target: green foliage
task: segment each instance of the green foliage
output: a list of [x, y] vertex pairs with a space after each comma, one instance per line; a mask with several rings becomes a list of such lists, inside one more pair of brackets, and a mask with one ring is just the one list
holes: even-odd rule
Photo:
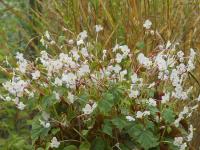
[[47, 136], [50, 129], [51, 128], [44, 128], [44, 127], [40, 125], [39, 120], [35, 120], [37, 119], [33, 120], [32, 125], [31, 133], [31, 137], [33, 144], [37, 139], [41, 138], [45, 138]]
[[167, 124], [168, 122], [169, 124], [173, 122], [174, 122], [175, 118], [175, 116], [174, 112], [171, 108], [168, 108], [164, 109], [164, 110], [162, 114], [163, 117]]
[[112, 128], [113, 130], [112, 123], [108, 120], [104, 120], [104, 123], [102, 131], [108, 135], [110, 135], [112, 138]]
[[73, 145], [70, 145], [66, 147], [62, 150], [77, 150], [77, 147]]
[[128, 130], [128, 134], [136, 141], [140, 144], [140, 146], [146, 150], [150, 149], [151, 148], [155, 147], [159, 145], [158, 141], [158, 137], [155, 135], [154, 134], [150, 129], [151, 128], [146, 128], [142, 125], [140, 124], [136, 124]]
[[113, 107], [115, 103], [114, 100], [114, 96], [110, 93], [106, 93], [102, 96], [102, 100], [100, 100], [99, 104], [98, 102], [98, 107], [101, 113], [108, 114], [110, 111], [111, 113], [112, 107]]
[[119, 116], [117, 117], [112, 119], [112, 122], [117, 128], [121, 130], [126, 126], [127, 126], [127, 121], [123, 118]]

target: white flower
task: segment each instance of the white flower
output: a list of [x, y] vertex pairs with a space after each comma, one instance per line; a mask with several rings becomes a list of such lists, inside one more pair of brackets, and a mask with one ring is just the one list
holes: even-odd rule
[[152, 63], [152, 61], [150, 61], [150, 59], [146, 57], [145, 57], [143, 53], [142, 53], [138, 54], [138, 55], [137, 59], [142, 66], [143, 64], [145, 68], [149, 69], [151, 67]]
[[149, 88], [151, 88], [155, 86], [155, 82], [151, 83], [148, 87]]
[[54, 83], [54, 84], [58, 86], [62, 86], [62, 80], [57, 77], [56, 76]]
[[131, 76], [131, 80], [133, 84], [137, 82], [139, 80], [136, 73], [135, 73]]
[[195, 68], [195, 67], [194, 63], [190, 60], [189, 59], [187, 66], [187, 70], [188, 72], [194, 70]]
[[[6, 96], [5, 100], [7, 101], [11, 101], [11, 97], [7, 96]], [[4, 99], [4, 98], [3, 97], [3, 99]]]
[[136, 116], [136, 118], [142, 118], [143, 116], [143, 112], [139, 111], [137, 111]]
[[175, 137], [174, 142], [173, 144], [177, 146], [180, 146], [183, 142], [183, 137]]
[[193, 139], [193, 130], [194, 130], [192, 125], [190, 125], [189, 130], [190, 133], [189, 134], [187, 137], [187, 141], [191, 142], [190, 141]]
[[150, 20], [146, 20], [143, 25], [144, 28], [149, 29], [151, 28], [152, 24], [152, 23]]
[[17, 69], [18, 70], [22, 73], [25, 73], [26, 71], [26, 67], [27, 69], [28, 63], [26, 59], [25, 60], [22, 53], [17, 52], [16, 55], [16, 59], [18, 60], [17, 63], [19, 65]]
[[116, 57], [115, 59], [117, 63], [121, 63], [122, 59], [123, 59], [123, 55], [119, 53], [118, 54], [117, 52]]
[[80, 50], [81, 54], [85, 57], [88, 57], [89, 56], [87, 48], [83, 47], [85, 48], [81, 48], [81, 52]]
[[79, 33], [78, 38], [78, 39], [83, 40], [87, 38], [87, 31], [85, 29], [83, 32]]
[[200, 103], [200, 94], [197, 98], [197, 102], [198, 100]]
[[157, 64], [159, 71], [163, 71], [167, 70], [167, 62], [163, 59], [163, 55], [159, 54], [156, 56], [155, 63]]
[[84, 105], [86, 106], [81, 110], [85, 113], [83, 114], [91, 114], [97, 106], [98, 105], [94, 102], [92, 105], [88, 104]]
[[119, 44], [116, 44], [112, 51], [114, 52], [118, 51], [116, 50], [119, 49]]
[[103, 58], [102, 59], [104, 60], [106, 56], [107, 52], [108, 51], [104, 49], [103, 52]]
[[20, 110], [24, 110], [24, 109], [26, 105], [23, 104], [23, 102], [19, 102], [17, 105], [17, 108]]
[[184, 57], [182, 56], [184, 56], [184, 52], [183, 51], [179, 51], [177, 54], [177, 56], [180, 62], [183, 62], [184, 61]]
[[185, 143], [184, 143], [180, 146], [180, 150], [185, 150], [187, 148], [187, 144]]
[[36, 72], [31, 73], [33, 81], [34, 80], [35, 80], [39, 79], [40, 75], [40, 71], [38, 70], [34, 71]]
[[68, 44], [73, 45], [71, 44], [75, 44], [74, 43], [73, 39], [69, 39], [71, 40], [68, 40]]
[[129, 121], [136, 121], [134, 120], [136, 119], [131, 116], [126, 116], [126, 119]]
[[53, 92], [55, 96], [56, 100], [60, 101], [60, 94], [58, 92], [54, 91]]
[[67, 97], [70, 103], [74, 103], [75, 97], [71, 92], [68, 92], [68, 97]]
[[176, 67], [179, 74], [184, 74], [182, 73], [186, 72], [186, 68], [185, 64], [182, 63]]
[[22, 53], [17, 52], [16, 55], [16, 59], [20, 61], [23, 61], [24, 58]]
[[174, 142], [173, 144], [179, 147], [180, 150], [185, 150], [187, 146], [187, 144], [185, 143], [183, 143], [183, 137], [175, 137]]
[[150, 111], [146, 111], [142, 112], [141, 111], [137, 111], [136, 116], [136, 118], [143, 118], [141, 117], [146, 116], [150, 115]]
[[121, 45], [123, 46], [119, 46], [119, 47], [123, 53], [123, 56], [126, 57], [130, 52], [130, 50], [127, 45]]
[[50, 127], [50, 123], [48, 122], [43, 121], [39, 119], [41, 125], [45, 128], [49, 128]]
[[19, 77], [13, 77], [12, 81], [8, 81], [4, 83], [3, 82], [3, 87], [8, 91], [9, 91], [10, 94], [20, 97], [22, 97], [25, 89], [28, 85], [28, 81], [21, 80]]
[[164, 96], [162, 96], [162, 100], [161, 103], [165, 103], [169, 101], [170, 95], [169, 91], [167, 94], [166, 92]]
[[80, 40], [77, 41], [77, 46], [79, 46], [85, 43], [84, 42], [81, 38]]
[[120, 79], [121, 81], [125, 80], [124, 76], [127, 74], [127, 70], [124, 70], [120, 72]]
[[79, 69], [77, 72], [78, 76], [80, 77], [88, 73], [90, 73], [90, 69], [88, 65], [87, 64], [83, 64]]
[[64, 73], [62, 76], [62, 80], [66, 85], [66, 86], [71, 88], [75, 87], [76, 83], [77, 76], [74, 74], [70, 72], [71, 73]]
[[129, 94], [129, 97], [132, 98], [137, 98], [139, 96], [140, 92], [137, 90], [131, 90]]
[[148, 102], [147, 103], [151, 106], [156, 106], [157, 104], [155, 100], [156, 99], [149, 98]]
[[50, 35], [48, 31], [46, 31], [45, 34], [46, 37], [49, 41], [51, 39]]
[[116, 64], [114, 68], [113, 66], [112, 68], [115, 73], [119, 73], [121, 70], [122, 69], [120, 65]]
[[78, 61], [80, 57], [80, 55], [79, 55], [77, 50], [76, 49], [72, 49], [74, 50], [71, 50], [71, 52], [75, 60]]
[[144, 111], [143, 114], [143, 116], [147, 116], [150, 115], [150, 111]]
[[95, 30], [97, 33], [103, 30], [103, 27], [100, 25], [95, 25]]
[[50, 144], [51, 148], [58, 148], [60, 144], [60, 143], [57, 139], [56, 137], [53, 137]]

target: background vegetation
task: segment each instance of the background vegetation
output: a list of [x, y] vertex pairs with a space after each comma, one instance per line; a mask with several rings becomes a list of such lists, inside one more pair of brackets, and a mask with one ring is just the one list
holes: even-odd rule
[[[93, 30], [93, 26], [100, 23], [104, 28], [101, 38], [104, 44], [104, 47], [113, 45], [117, 42], [123, 44], [123, 43], [128, 45], [132, 51], [139, 49], [147, 54], [160, 42], [166, 43], [169, 39], [172, 43], [179, 42], [180, 46], [179, 48], [187, 53], [189, 48], [192, 47], [199, 52], [200, 46], [200, 0], [0, 0], [0, 60], [1, 64], [5, 63], [5, 55], [12, 62], [12, 57], [18, 51], [24, 52], [27, 58], [31, 59], [39, 54], [41, 46], [39, 42], [41, 35], [47, 30], [55, 35], [64, 35], [67, 37], [73, 37], [85, 28], [89, 32], [90, 36], [94, 36]], [[19, 112], [8, 105], [7, 107], [0, 101], [0, 150], [2, 145], [7, 145], [8, 149], [17, 149], [24, 143], [28, 142], [25, 137], [29, 132], [29, 128], [24, 126], [23, 122], [33, 116], [28, 112]], [[146, 36], [145, 31], [142, 27], [143, 22], [147, 19], [150, 19], [153, 23], [154, 28], [162, 35], [159, 39]], [[194, 124], [198, 131], [195, 136], [193, 143], [194, 147], [199, 147], [199, 136], [200, 131], [199, 124], [199, 116], [197, 112]], [[4, 78], [7, 74], [2, 70], [0, 70], [0, 78], [1, 84], [4, 80]], [[60, 50], [53, 46], [51, 54]], [[198, 84], [199, 78], [199, 72], [196, 75], [196, 84]], [[24, 149], [29, 149], [29, 147], [25, 147]]]

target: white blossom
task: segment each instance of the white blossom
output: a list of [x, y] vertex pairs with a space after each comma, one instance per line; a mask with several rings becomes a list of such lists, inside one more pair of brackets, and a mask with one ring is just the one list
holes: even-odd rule
[[35, 80], [39, 79], [40, 75], [40, 71], [38, 70], [34, 71], [36, 72], [31, 73], [33, 81], [34, 80]]
[[68, 97], [67, 97], [69, 101], [71, 104], [74, 103], [75, 100], [75, 96], [70, 92], [68, 92]]
[[48, 122], [43, 121], [39, 119], [40, 125], [41, 125], [45, 128], [49, 128], [50, 127], [50, 123]]
[[100, 25], [95, 25], [95, 30], [97, 33], [103, 30], [103, 27]]
[[80, 49], [82, 50], [80, 51], [83, 56], [85, 57], [89, 57], [88, 51], [87, 48], [84, 47]]
[[136, 121], [134, 120], [136, 119], [131, 116], [126, 116], [126, 119], [129, 121]]
[[48, 40], [52, 40], [51, 39], [50, 35], [48, 31], [45, 31], [45, 36]]
[[122, 59], [123, 59], [123, 55], [119, 53], [118, 54], [117, 52], [116, 57], [115, 59], [117, 63], [121, 63]]
[[144, 65], [145, 68], [150, 69], [151, 65], [152, 67], [152, 62], [149, 58], [145, 57], [143, 53], [142, 53], [138, 54], [138, 55], [137, 59], [140, 64], [143, 65]]
[[82, 110], [84, 113], [85, 114], [87, 115], [92, 113], [97, 106], [96, 102], [92, 103], [94, 104], [86, 104], [84, 108]]
[[80, 76], [80, 77], [88, 73], [90, 73], [90, 69], [88, 65], [86, 64], [85, 64], [81, 65], [81, 66], [77, 72], [78, 76]]
[[169, 101], [170, 99], [170, 93], [169, 92], [165, 93], [162, 97], [162, 99], [161, 103], [165, 103]]
[[129, 94], [129, 97], [132, 98], [137, 98], [139, 96], [140, 92], [137, 90], [131, 90]]
[[189, 128], [189, 133], [187, 137], [187, 141], [190, 141], [188, 142], [192, 141], [194, 133], [193, 134], [193, 130], [194, 130], [192, 125], [190, 125]]
[[142, 112], [141, 111], [137, 111], [136, 116], [136, 118], [144, 118], [142, 117], [150, 115], [150, 111], [146, 111]]
[[60, 144], [60, 143], [57, 139], [56, 137], [53, 137], [50, 144], [51, 148], [58, 148]]
[[155, 99], [149, 98], [150, 99], [146, 102], [151, 106], [154, 106], [154, 108], [157, 104]]
[[76, 83], [77, 76], [73, 73], [69, 72], [71, 73], [65, 73], [62, 75], [62, 79], [63, 83], [67, 84], [66, 85], [66, 86], [71, 88], [75, 87]]
[[54, 84], [58, 86], [62, 86], [62, 80], [60, 78], [56, 77], [54, 83]]
[[148, 19], [144, 22], [143, 26], [144, 28], [149, 29], [151, 28], [152, 24], [152, 22]]
[[22, 102], [20, 102], [17, 104], [17, 108], [20, 110], [24, 110], [24, 109], [26, 105]]
[[78, 39], [83, 40], [85, 40], [87, 37], [87, 31], [85, 29], [83, 32], [79, 33], [78, 38]]

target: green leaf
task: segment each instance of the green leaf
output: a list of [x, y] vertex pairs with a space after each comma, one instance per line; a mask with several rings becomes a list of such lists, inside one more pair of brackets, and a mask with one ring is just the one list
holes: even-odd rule
[[103, 95], [103, 99], [98, 103], [98, 107], [100, 111], [101, 112], [105, 114], [109, 112], [110, 112], [110, 111], [114, 104], [114, 98], [112, 94], [110, 93], [106, 93]]
[[151, 148], [155, 147], [159, 144], [158, 142], [158, 138], [149, 130], [151, 129], [146, 129], [143, 125], [139, 124], [135, 125], [131, 128], [128, 131], [129, 135], [140, 144], [140, 147], [145, 148], [143, 149], [147, 150]]
[[119, 129], [121, 130], [122, 129], [127, 125], [127, 123], [125, 119], [118, 117], [113, 119], [112, 118], [112, 123]]
[[39, 137], [43, 137], [47, 136], [50, 129], [51, 128], [45, 128], [42, 126], [40, 124], [38, 120], [34, 120], [32, 124], [31, 137], [31, 138], [33, 142], [34, 143]]
[[77, 150], [77, 147], [73, 145], [70, 145], [66, 147], [62, 150]]
[[107, 134], [111, 136], [112, 138], [112, 124], [109, 120], [105, 120], [104, 123], [102, 131]]
[[170, 108], [168, 108], [164, 110], [162, 114], [162, 116], [164, 119], [166, 123], [171, 123], [175, 121], [175, 115], [172, 109]]
[[54, 135], [58, 133], [59, 131], [60, 133], [60, 128], [55, 128], [51, 130], [51, 133]]
[[41, 104], [44, 109], [46, 109], [50, 107], [56, 103], [58, 102], [55, 97], [55, 94], [51, 94], [51, 95], [44, 96], [42, 99]]
[[90, 150], [90, 143], [86, 142], [84, 142], [80, 145], [79, 150]]
[[147, 130], [142, 132], [141, 133], [138, 137], [137, 141], [141, 144], [141, 148], [142, 146], [145, 150], [149, 150], [147, 149], [152, 148], [158, 145], [158, 141], [157, 137], [154, 136], [153, 133]]
[[157, 116], [158, 111], [159, 112], [158, 108], [157, 108], [153, 106], [148, 106], [148, 110], [150, 111], [151, 115], [156, 116]]
[[111, 148], [110, 149], [108, 145], [102, 138], [98, 137], [94, 140], [93, 141], [91, 146], [91, 150], [110, 150]]

